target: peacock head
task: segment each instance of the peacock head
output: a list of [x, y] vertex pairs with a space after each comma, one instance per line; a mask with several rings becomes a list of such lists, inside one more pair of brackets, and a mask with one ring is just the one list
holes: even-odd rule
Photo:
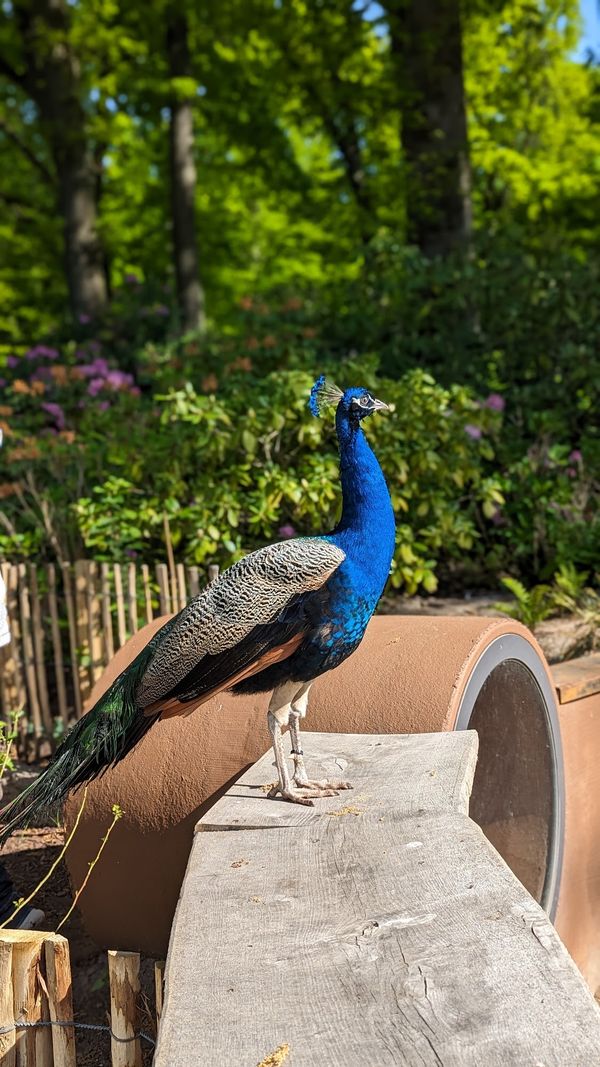
[[351, 423], [357, 425], [361, 420], [379, 410], [388, 410], [388, 405], [372, 396], [368, 389], [359, 387], [353, 387], [343, 391], [322, 375], [314, 384], [310, 392], [309, 407], [313, 415], [320, 416], [326, 406], [334, 406], [345, 414]]

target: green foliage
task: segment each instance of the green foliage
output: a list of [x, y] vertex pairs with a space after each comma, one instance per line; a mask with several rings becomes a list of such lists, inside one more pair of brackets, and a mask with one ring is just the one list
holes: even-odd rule
[[536, 625], [553, 613], [554, 605], [552, 591], [547, 584], [539, 584], [528, 591], [518, 579], [507, 577], [501, 579], [502, 583], [514, 596], [515, 602], [502, 602], [495, 605], [496, 609], [518, 620], [531, 629], [535, 629]]
[[[14, 368], [17, 375], [28, 369], [31, 381], [15, 376], [9, 391], [14, 407], [7, 428], [6, 461], [12, 479], [0, 487], [4, 497], [0, 550], [10, 557], [44, 553], [68, 556], [84, 551], [98, 559], [122, 559], [125, 554], [151, 560], [163, 554], [163, 515], [168, 514], [173, 541], [180, 557], [199, 564], [215, 560], [225, 566], [250, 549], [293, 529], [301, 534], [320, 533], [335, 526], [340, 504], [333, 420], [315, 420], [306, 408], [310, 386], [321, 367], [252, 373], [249, 357], [236, 357], [224, 365], [221, 351], [221, 381], [194, 375], [192, 367], [182, 368], [176, 385], [172, 358], [165, 365], [157, 357], [158, 345], [149, 350], [157, 389], [163, 381], [166, 391], [146, 392], [144, 367], [139, 370], [143, 391], [125, 381], [123, 388], [111, 389], [110, 369], [96, 395], [99, 379], [81, 376], [89, 364], [51, 360], [47, 375], [39, 376], [43, 357]], [[374, 360], [349, 360], [340, 370], [343, 382], [362, 382], [377, 390], [394, 409], [389, 417], [370, 420], [368, 431], [386, 472], [399, 525], [398, 548], [391, 584], [409, 591], [436, 589], [439, 561], [457, 559], [472, 551], [503, 501], [500, 479], [490, 470], [500, 415], [478, 404], [466, 387], [442, 388], [424, 371], [410, 371], [398, 381], [377, 379]], [[45, 385], [42, 397], [34, 390], [36, 382]]]

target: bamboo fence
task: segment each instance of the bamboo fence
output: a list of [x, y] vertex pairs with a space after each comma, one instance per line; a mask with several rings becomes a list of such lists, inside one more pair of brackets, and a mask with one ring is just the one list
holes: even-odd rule
[[175, 563], [171, 550], [167, 562], [152, 566], [130, 562], [123, 564], [82, 560], [62, 565], [0, 564], [7, 590], [7, 604], [12, 640], [0, 650], [0, 715], [7, 721], [11, 712], [21, 710], [20, 731], [36, 740], [47, 739], [52, 743], [73, 720], [81, 715], [95, 683], [114, 654], [138, 629], [159, 616], [179, 612], [200, 589], [218, 575], [218, 566], [209, 566], [205, 572], [198, 567]]

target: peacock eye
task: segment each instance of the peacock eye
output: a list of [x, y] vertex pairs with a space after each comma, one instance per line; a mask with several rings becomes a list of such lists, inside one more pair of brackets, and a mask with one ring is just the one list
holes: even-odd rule
[[367, 394], [365, 395], [364, 395], [360, 398], [359, 403], [362, 406], [368, 406], [369, 403], [371, 399], [369, 395]]

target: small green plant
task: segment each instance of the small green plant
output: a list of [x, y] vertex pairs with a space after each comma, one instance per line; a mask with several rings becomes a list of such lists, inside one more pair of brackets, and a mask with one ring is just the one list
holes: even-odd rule
[[590, 629], [592, 638], [592, 647], [596, 648], [600, 641], [600, 593], [593, 587], [586, 584], [589, 577], [588, 572], [578, 572], [573, 564], [563, 564], [555, 576], [553, 594], [555, 606], [561, 610], [578, 616]]
[[76, 906], [78, 901], [88, 882], [94, 867], [97, 863], [106, 844], [116, 824], [123, 817], [123, 812], [118, 804], [113, 804], [112, 809], [113, 819], [106, 833], [102, 839], [95, 858], [88, 864], [88, 870], [79, 889], [76, 892], [71, 905], [56, 929], [57, 932], [67, 921]]
[[15, 711], [10, 711], [8, 722], [0, 722], [0, 782], [7, 771], [9, 772], [14, 770], [14, 764], [12, 756], [12, 747], [18, 736], [18, 723], [20, 718], [23, 714], [23, 708]]
[[553, 590], [546, 584], [535, 585], [531, 590], [527, 590], [520, 580], [509, 577], [501, 578], [502, 583], [514, 596], [514, 601], [497, 603], [493, 606], [498, 610], [521, 622], [532, 630], [555, 611], [555, 602]]

